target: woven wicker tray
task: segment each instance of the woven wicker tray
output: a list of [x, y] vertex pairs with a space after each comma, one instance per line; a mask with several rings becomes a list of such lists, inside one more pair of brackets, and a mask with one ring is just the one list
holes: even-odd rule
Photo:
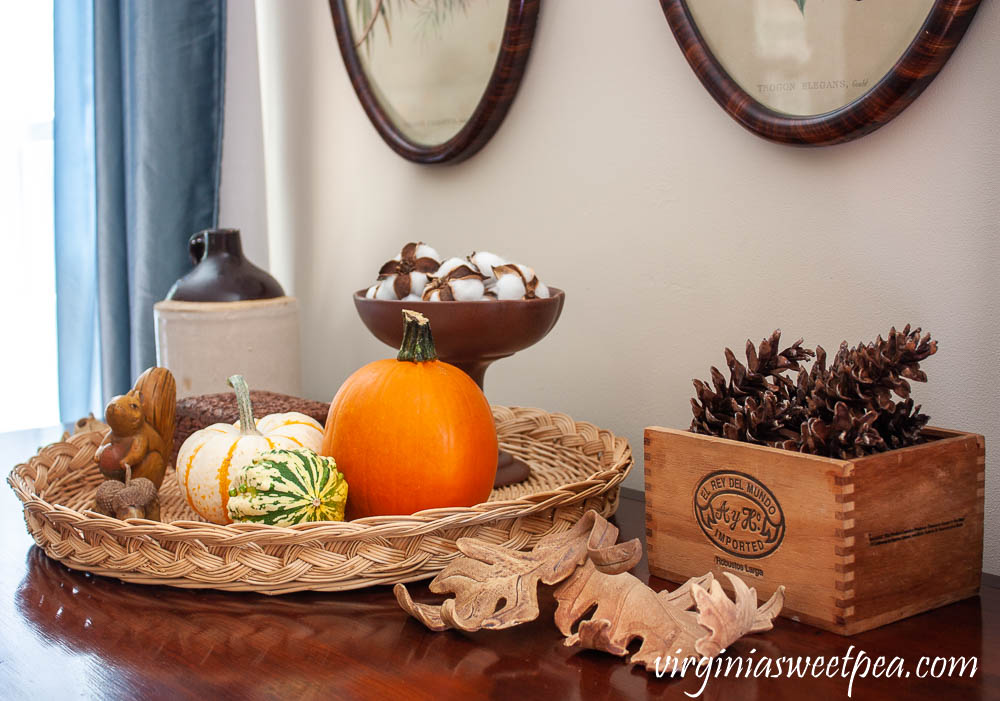
[[456, 556], [456, 539], [469, 536], [518, 549], [530, 548], [545, 534], [566, 530], [591, 508], [608, 517], [617, 510], [619, 485], [634, 464], [628, 441], [594, 425], [537, 409], [493, 407], [501, 448], [530, 464], [533, 476], [526, 482], [494, 490], [488, 502], [473, 507], [426, 510], [410, 516], [371, 517], [348, 522], [326, 522], [280, 527], [258, 524], [217, 525], [201, 521], [188, 507], [172, 474], [166, 475], [160, 495], [163, 522], [140, 520], [123, 521], [88, 511], [102, 478], [91, 462], [102, 437], [97, 432], [82, 433], [42, 448], [36, 456], [12, 469], [7, 481], [22, 502], [28, 531], [46, 554], [71, 568], [139, 583], [279, 594], [303, 590], [335, 591], [423, 579], [434, 575]]

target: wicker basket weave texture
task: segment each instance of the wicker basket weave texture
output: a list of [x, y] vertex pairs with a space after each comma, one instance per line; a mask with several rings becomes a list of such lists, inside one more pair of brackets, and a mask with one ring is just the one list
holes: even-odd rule
[[141, 520], [123, 521], [89, 511], [102, 476], [91, 465], [101, 437], [97, 432], [81, 433], [47, 447], [12, 471], [7, 480], [23, 504], [27, 528], [37, 543], [51, 557], [72, 568], [139, 583], [281, 594], [301, 590], [339, 591], [432, 577], [457, 555], [455, 540], [468, 536], [518, 549], [530, 548], [543, 535], [566, 530], [591, 508], [608, 517], [617, 509], [618, 487], [633, 465], [628, 441], [586, 422], [576, 422], [566, 415], [525, 408], [493, 407], [501, 448], [532, 465], [532, 477], [526, 482], [494, 490], [488, 502], [474, 507], [434, 509], [409, 516], [381, 516], [340, 523], [307, 523], [285, 528], [260, 524], [217, 525], [201, 521], [188, 507], [171, 471], [165, 479], [160, 494], [163, 523]]

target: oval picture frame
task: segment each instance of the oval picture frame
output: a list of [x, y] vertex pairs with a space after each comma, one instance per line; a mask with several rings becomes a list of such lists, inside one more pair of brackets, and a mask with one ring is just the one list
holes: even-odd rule
[[415, 143], [404, 135], [380, 103], [365, 73], [355, 46], [345, 3], [351, 0], [329, 0], [337, 41], [353, 87], [366, 113], [379, 134], [389, 147], [399, 155], [413, 162], [424, 164], [456, 163], [466, 159], [478, 152], [496, 132], [506, 115], [518, 91], [527, 63], [534, 36], [541, 0], [509, 0], [505, 25], [500, 46], [490, 79], [474, 111], [466, 123], [453, 137], [439, 144], [429, 145]]
[[938, 74], [962, 39], [974, 16], [981, 0], [936, 0], [919, 32], [890, 71], [875, 83], [872, 88], [853, 101], [835, 110], [818, 115], [794, 116], [772, 110], [747, 93], [729, 74], [716, 58], [701, 35], [685, 0], [660, 0], [665, 17], [687, 61], [711, 96], [739, 124], [760, 137], [779, 143], [800, 146], [824, 146], [842, 143], [865, 136], [889, 122], [913, 102]]

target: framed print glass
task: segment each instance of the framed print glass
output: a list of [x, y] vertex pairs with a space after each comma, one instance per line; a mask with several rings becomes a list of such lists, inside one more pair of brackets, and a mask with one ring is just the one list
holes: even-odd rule
[[827, 145], [855, 139], [882, 126], [913, 101], [940, 70], [964, 34], [978, 6], [977, 0], [660, 0], [665, 16], [687, 60], [712, 96], [740, 124], [766, 139], [797, 145]]
[[498, 127], [517, 92], [531, 46], [540, 0], [330, 0], [336, 35], [351, 81], [369, 118], [388, 145], [405, 158], [422, 163], [456, 162], [468, 157], [484, 145]]

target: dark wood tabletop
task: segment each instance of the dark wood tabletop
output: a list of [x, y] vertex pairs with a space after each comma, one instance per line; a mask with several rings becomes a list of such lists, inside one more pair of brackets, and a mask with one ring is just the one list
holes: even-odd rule
[[[594, 699], [685, 698], [702, 688], [702, 677], [659, 678], [606, 653], [565, 648], [552, 620], [555, 605], [550, 593], [543, 594], [541, 618], [515, 629], [471, 633], [432, 633], [400, 611], [388, 586], [338, 594], [304, 593], [278, 597], [135, 585], [72, 571], [47, 558], [27, 536], [18, 501], [5, 485], [0, 497], [0, 699], [128, 698], [151, 699], [354, 699]], [[830, 658], [863, 651], [874, 662], [879, 656], [903, 658], [903, 678], [854, 677], [852, 699], [1000, 699], [1000, 578], [985, 576], [982, 595], [848, 639], [780, 618], [772, 632], [746, 637], [726, 653], [754, 659], [805, 656]], [[700, 699], [847, 699], [850, 677], [816, 678], [709, 678]], [[6, 470], [58, 437], [61, 428], [0, 434], [0, 450]], [[915, 674], [921, 657], [977, 657], [976, 675], [920, 679]], [[624, 539], [641, 536], [643, 524], [642, 494], [626, 492], [616, 518]], [[649, 577], [644, 561], [633, 572], [656, 589], [674, 585]], [[418, 600], [433, 601], [424, 583], [410, 586]]]

